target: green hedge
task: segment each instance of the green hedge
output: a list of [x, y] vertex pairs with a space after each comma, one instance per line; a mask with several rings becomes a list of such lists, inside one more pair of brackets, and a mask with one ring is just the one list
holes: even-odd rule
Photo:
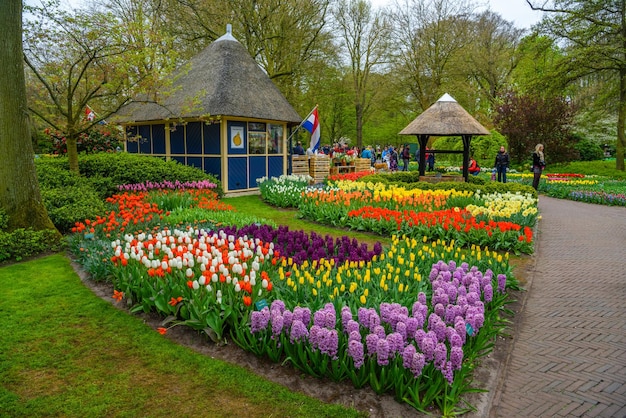
[[[108, 197], [118, 192], [117, 185], [147, 182], [178, 181], [182, 182], [202, 180], [209, 180], [218, 185], [216, 190], [221, 197], [223, 193], [220, 181], [212, 175], [205, 173], [201, 170], [194, 167], [186, 166], [175, 161], [165, 161], [159, 158], [125, 153], [98, 153], [100, 154], [79, 155], [79, 169], [82, 177], [89, 179], [90, 184], [101, 197]], [[67, 157], [44, 157], [36, 160], [40, 182], [47, 176], [46, 171], [53, 170], [56, 174], [60, 169], [67, 173], [59, 175], [63, 181], [73, 181], [69, 168], [69, 163]]]
[[53, 230], [47, 230], [35, 231], [30, 228], [27, 229], [21, 228], [8, 232], [4, 231], [8, 223], [8, 217], [5, 211], [0, 208], [0, 263], [11, 261], [19, 261], [24, 258], [47, 252], [54, 252], [59, 251], [64, 248], [65, 243], [57, 232]]
[[106, 213], [106, 208], [104, 200], [91, 188], [89, 184], [78, 184], [66, 187], [50, 188], [41, 188], [42, 197], [50, 218], [53, 223], [62, 234], [68, 233], [77, 221], [83, 221], [86, 219], [93, 219], [97, 216], [104, 216]]
[[149, 182], [176, 181], [185, 182], [189, 181], [208, 180], [217, 184], [217, 193], [222, 196], [221, 183], [214, 177], [196, 168], [183, 165], [175, 161], [167, 162], [159, 158], [123, 153], [101, 153], [79, 156], [79, 167], [81, 175], [70, 172], [68, 159], [64, 157], [42, 157], [35, 160], [42, 197], [51, 220], [61, 233], [68, 233], [76, 222], [94, 218], [98, 215], [103, 216], [106, 212], [105, 199], [118, 192], [117, 185]]

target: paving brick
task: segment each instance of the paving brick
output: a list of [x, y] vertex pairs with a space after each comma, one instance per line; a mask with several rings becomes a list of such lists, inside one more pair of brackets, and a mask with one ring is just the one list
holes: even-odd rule
[[626, 322], [623, 305], [626, 295], [623, 277], [614, 272], [623, 270], [623, 252], [626, 245], [626, 208], [600, 206], [539, 196], [539, 207], [543, 219], [538, 223], [537, 250], [525, 286], [526, 292], [521, 294], [523, 310], [514, 319], [516, 326], [505, 372], [506, 381], [499, 385], [502, 391], [492, 398], [498, 399], [497, 410], [491, 410], [489, 415], [496, 417], [556, 416], [615, 417], [626, 417]]

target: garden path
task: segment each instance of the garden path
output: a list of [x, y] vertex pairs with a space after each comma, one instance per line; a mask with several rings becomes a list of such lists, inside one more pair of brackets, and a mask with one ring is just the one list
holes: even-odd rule
[[490, 406], [484, 409], [492, 417], [626, 417], [626, 263], [626, 208], [603, 206], [539, 196], [539, 206], [542, 218], [539, 222], [536, 251], [515, 324], [506, 359], [499, 372], [498, 383], [493, 391]]

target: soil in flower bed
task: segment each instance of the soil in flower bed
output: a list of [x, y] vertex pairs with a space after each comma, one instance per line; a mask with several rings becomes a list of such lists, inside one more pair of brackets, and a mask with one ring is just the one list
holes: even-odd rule
[[[318, 399], [324, 402], [333, 403], [355, 408], [373, 418], [406, 417], [421, 417], [432, 416], [420, 413], [408, 405], [396, 401], [392, 395], [378, 395], [368, 388], [355, 389], [349, 381], [337, 383], [327, 379], [319, 379], [307, 375], [289, 365], [282, 365], [249, 353], [232, 343], [223, 345], [214, 344], [208, 338], [188, 327], [178, 326], [168, 330], [164, 337], [204, 355], [246, 368], [256, 374], [290, 389]], [[485, 413], [498, 385], [499, 371], [506, 359], [511, 339], [499, 337], [494, 352], [482, 359], [481, 364], [474, 370], [474, 386], [487, 390], [487, 393], [469, 394], [465, 399], [479, 410], [466, 416], [478, 417]], [[84, 272], [78, 263], [71, 264], [85, 285], [91, 289], [96, 296], [108, 301], [121, 310], [129, 312], [124, 302], [118, 302], [112, 298], [114, 288], [111, 283], [95, 282]], [[156, 313], [134, 314], [139, 317], [149, 326], [155, 330], [162, 325], [163, 318]], [[519, 301], [507, 307], [518, 313]], [[528, 261], [522, 261], [520, 270], [527, 271]], [[440, 414], [434, 409], [430, 413], [436, 416]], [[514, 299], [521, 299], [515, 295]]]

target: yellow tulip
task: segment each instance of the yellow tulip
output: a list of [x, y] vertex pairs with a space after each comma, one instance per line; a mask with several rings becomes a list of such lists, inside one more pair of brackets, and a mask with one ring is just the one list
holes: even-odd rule
[[365, 295], [361, 295], [359, 301], [360, 299], [361, 304], [364, 305], [366, 304], [366, 297]]

